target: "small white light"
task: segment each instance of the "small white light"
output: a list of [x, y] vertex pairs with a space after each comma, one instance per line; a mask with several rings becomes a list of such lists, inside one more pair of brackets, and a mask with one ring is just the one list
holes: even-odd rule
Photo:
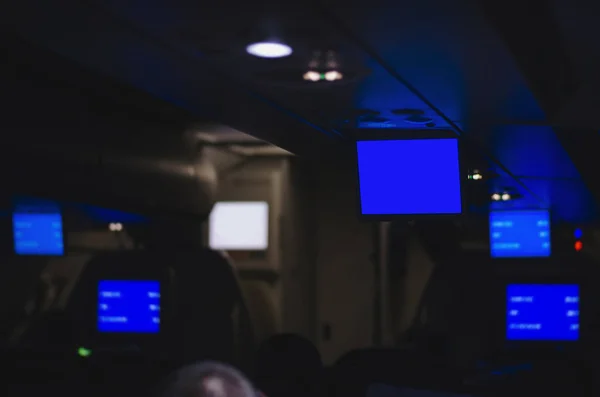
[[481, 174], [477, 173], [476, 173], [472, 175], [472, 179], [475, 180], [481, 180], [483, 178]]
[[109, 230], [114, 232], [121, 231], [122, 231], [123, 227], [124, 226], [120, 223], [110, 223], [109, 226]]
[[318, 72], [314, 71], [307, 71], [303, 76], [304, 80], [311, 81], [315, 82], [320, 80], [321, 76]]
[[325, 73], [325, 79], [328, 81], [332, 81], [339, 80], [343, 78], [343, 76], [340, 72], [333, 70], [334, 71], [329, 71]]
[[511, 195], [507, 193], [503, 193], [501, 197], [503, 201], [507, 201], [511, 199]]
[[495, 194], [492, 194], [491, 199], [495, 201], [499, 201], [501, 198], [500, 194], [497, 193], [493, 193]]
[[280, 58], [288, 56], [293, 52], [291, 47], [287, 45], [281, 43], [273, 42], [259, 42], [248, 45], [246, 48], [247, 53], [254, 56], [264, 58]]

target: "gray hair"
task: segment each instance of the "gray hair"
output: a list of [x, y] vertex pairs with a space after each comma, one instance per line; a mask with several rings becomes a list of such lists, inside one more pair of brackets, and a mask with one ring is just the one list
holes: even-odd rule
[[167, 387], [165, 397], [255, 397], [256, 393], [250, 382], [243, 374], [233, 367], [223, 364], [215, 362], [203, 362], [196, 364], [187, 366], [176, 372], [173, 380]]

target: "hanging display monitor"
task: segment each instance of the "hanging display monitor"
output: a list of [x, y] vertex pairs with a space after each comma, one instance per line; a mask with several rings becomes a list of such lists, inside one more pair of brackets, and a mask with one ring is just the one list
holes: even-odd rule
[[454, 215], [461, 214], [463, 210], [459, 148], [458, 138], [431, 138], [426, 139], [360, 140], [356, 142], [360, 215], [366, 217], [381, 217], [435, 215]]

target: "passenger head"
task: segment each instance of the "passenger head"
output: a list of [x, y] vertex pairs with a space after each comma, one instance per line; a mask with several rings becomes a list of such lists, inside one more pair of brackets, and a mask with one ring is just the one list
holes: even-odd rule
[[281, 334], [269, 338], [259, 347], [256, 357], [256, 383], [269, 397], [276, 397], [286, 395], [314, 395], [318, 393], [322, 379], [323, 366], [319, 352], [309, 340], [300, 336], [292, 334]]
[[256, 392], [246, 377], [234, 368], [224, 364], [213, 362], [205, 362], [184, 367], [176, 372], [167, 386], [165, 397], [256, 397]]

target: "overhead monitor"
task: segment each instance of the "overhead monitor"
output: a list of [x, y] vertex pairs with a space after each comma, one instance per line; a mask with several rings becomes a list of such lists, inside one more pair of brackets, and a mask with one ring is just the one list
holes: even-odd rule
[[14, 251], [16, 255], [30, 256], [62, 256], [65, 252], [65, 247], [62, 216], [59, 207], [53, 203], [38, 201], [26, 201], [15, 205], [12, 216], [13, 236]]
[[551, 245], [550, 216], [548, 210], [513, 210], [509, 211], [492, 211], [489, 216], [490, 232], [490, 250], [492, 258], [520, 258], [549, 257], [551, 253]]
[[556, 285], [544, 284], [512, 284], [507, 286], [507, 320], [506, 339], [513, 341], [575, 341], [579, 339], [579, 286], [560, 284]]
[[261, 201], [223, 201], [215, 204], [209, 218], [209, 245], [211, 249], [219, 250], [258, 251], [262, 251], [268, 249], [269, 221], [269, 206], [267, 202]]
[[362, 140], [356, 141], [360, 210], [361, 216], [372, 217], [412, 216], [429, 215], [456, 215], [462, 213], [463, 207], [461, 189], [461, 177], [458, 138], [436, 138], [430, 139]]
[[98, 283], [98, 304], [97, 327], [98, 331], [104, 333], [158, 333], [160, 328], [160, 281], [103, 280]]

